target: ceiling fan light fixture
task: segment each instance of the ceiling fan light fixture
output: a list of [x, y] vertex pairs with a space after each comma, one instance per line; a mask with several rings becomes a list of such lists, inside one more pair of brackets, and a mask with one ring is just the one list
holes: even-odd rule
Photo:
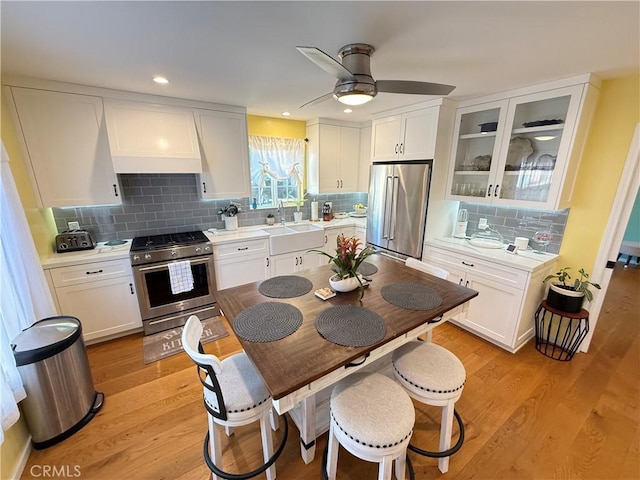
[[370, 94], [354, 93], [350, 93], [348, 94], [342, 94], [340, 95], [334, 94], [334, 98], [345, 105], [354, 106], [362, 105], [369, 102], [374, 98]]

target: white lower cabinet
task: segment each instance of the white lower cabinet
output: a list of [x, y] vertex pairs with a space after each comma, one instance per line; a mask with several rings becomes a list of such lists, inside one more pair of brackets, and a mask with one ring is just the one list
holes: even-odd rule
[[258, 239], [256, 240], [247, 240], [217, 245], [213, 247], [215, 275], [218, 290], [229, 288], [244, 284], [263, 280], [270, 277], [270, 262], [268, 244], [267, 239]]
[[[343, 235], [348, 238], [349, 237], [353, 237], [355, 234], [355, 228], [352, 226], [347, 226], [343, 227], [339, 226], [338, 227], [328, 228], [325, 229], [325, 242], [322, 250], [332, 256], [336, 254], [337, 241], [338, 235]], [[359, 237], [363, 242], [365, 237]], [[325, 257], [321, 257], [325, 260], [329, 260]]]
[[528, 271], [496, 263], [480, 256], [429, 246], [425, 248], [424, 261], [449, 271], [448, 280], [478, 291], [479, 295], [473, 299], [461, 309], [456, 309], [450, 313], [452, 322], [511, 352], [515, 352], [534, 336], [534, 316], [536, 309], [543, 297], [544, 291], [543, 279], [553, 266]]
[[140, 328], [142, 324], [131, 267], [128, 259], [121, 259], [48, 269], [50, 281], [61, 314], [78, 318], [82, 325], [84, 340], [89, 344], [101, 339], [110, 338], [116, 334]]
[[317, 267], [323, 264], [325, 257], [317, 253], [304, 250], [280, 255], [275, 255], [270, 257], [270, 267], [271, 276], [288, 275], [308, 269]]

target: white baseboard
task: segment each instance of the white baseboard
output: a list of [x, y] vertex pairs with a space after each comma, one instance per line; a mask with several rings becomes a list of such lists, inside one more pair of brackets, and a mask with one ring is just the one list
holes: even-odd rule
[[31, 442], [32, 438], [29, 434], [24, 445], [21, 453], [17, 456], [14, 471], [10, 475], [9, 480], [20, 480], [21, 477], [25, 468], [32, 449], [32, 444]]

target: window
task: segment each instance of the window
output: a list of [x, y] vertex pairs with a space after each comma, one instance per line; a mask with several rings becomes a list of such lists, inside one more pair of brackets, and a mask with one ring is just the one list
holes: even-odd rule
[[258, 208], [276, 208], [280, 199], [285, 203], [298, 201], [302, 196], [302, 173], [304, 161], [305, 143], [303, 139], [298, 139], [274, 137], [249, 136], [249, 153], [251, 173], [251, 203], [256, 202]]

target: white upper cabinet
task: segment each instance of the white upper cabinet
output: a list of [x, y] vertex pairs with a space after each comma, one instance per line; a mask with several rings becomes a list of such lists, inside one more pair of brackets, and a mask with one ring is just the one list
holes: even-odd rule
[[250, 197], [250, 178], [246, 114], [210, 110], [194, 109], [193, 112], [202, 154], [202, 172], [200, 176], [199, 189], [201, 198], [208, 199]]
[[358, 191], [363, 192], [368, 192], [369, 186], [369, 178], [371, 162], [371, 136], [372, 126], [362, 127], [360, 133], [360, 151]]
[[360, 141], [360, 128], [356, 127], [330, 124], [326, 123], [307, 124], [308, 150], [307, 185], [309, 192], [313, 194], [324, 193], [344, 193], [358, 191], [359, 181]]
[[583, 83], [514, 96], [503, 100], [462, 107], [457, 110], [447, 197], [453, 199], [467, 199], [475, 202], [501, 204], [555, 210], [569, 207], [575, 180], [586, 135], [595, 105], [598, 89], [589, 83]]
[[374, 161], [434, 159], [439, 109], [438, 107], [430, 107], [405, 113], [374, 119], [372, 123], [372, 132], [371, 155]]
[[109, 142], [114, 168], [117, 173], [200, 173], [202, 169], [199, 148], [194, 120], [191, 109], [151, 103], [109, 99], [105, 98], [104, 103]]
[[9, 105], [14, 115], [16, 130], [24, 148], [26, 164], [34, 187], [34, 191], [41, 207], [64, 207], [88, 205], [121, 204], [122, 199], [117, 179], [111, 160], [103, 114], [102, 98], [88, 95], [62, 93], [29, 88], [7, 87], [5, 91]]

